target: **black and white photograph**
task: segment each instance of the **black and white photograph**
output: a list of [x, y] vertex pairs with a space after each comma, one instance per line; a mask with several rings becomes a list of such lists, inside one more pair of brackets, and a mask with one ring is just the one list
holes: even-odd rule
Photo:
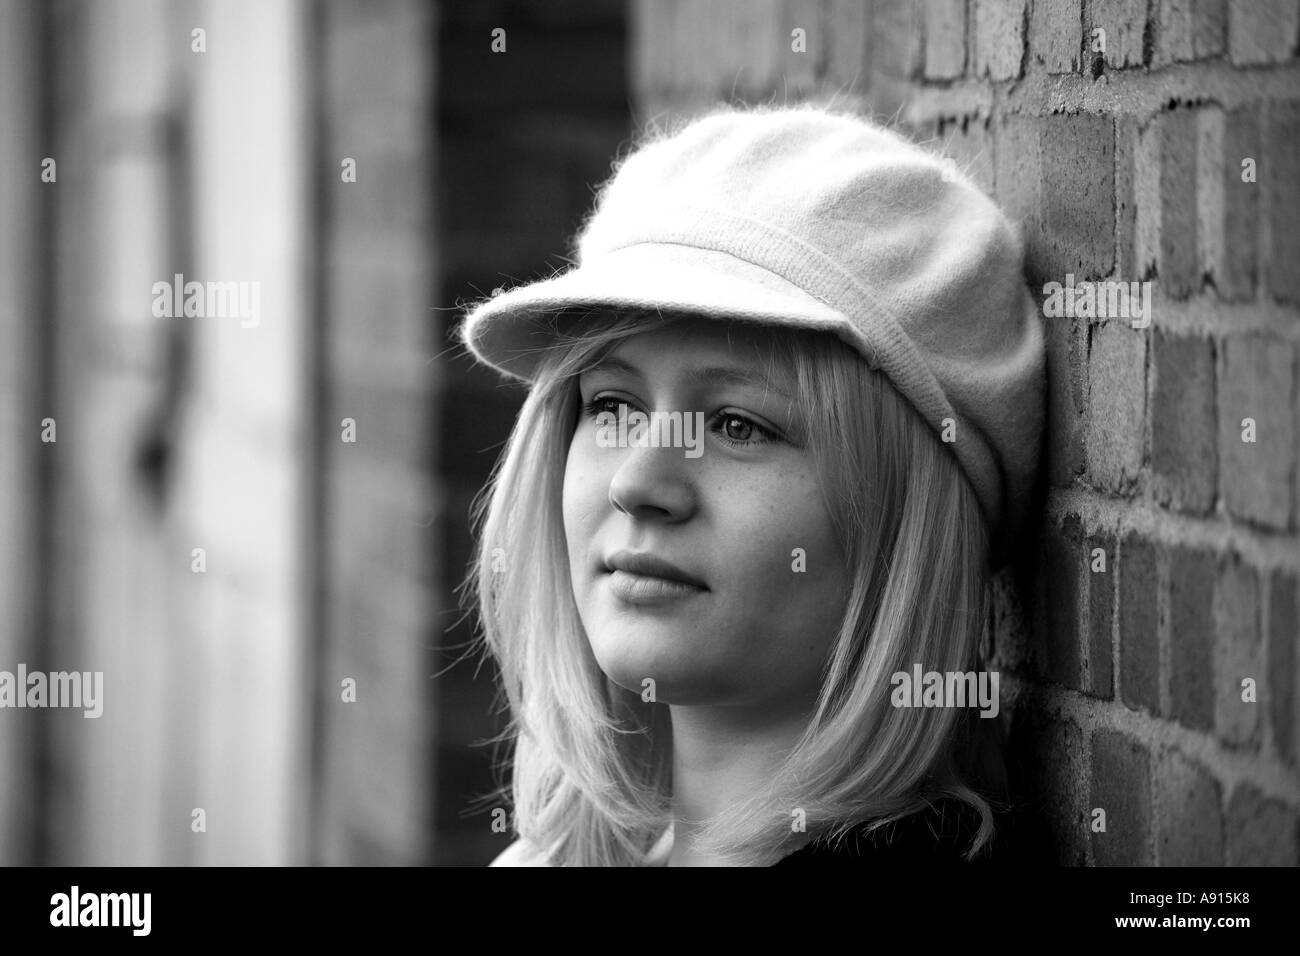
[[[913, 885], [1074, 887], [1043, 912], [1114, 938], [1162, 927], [1235, 940], [1276, 922], [1248, 878], [1293, 887], [1300, 840], [1300, 0], [0, 0], [0, 876], [39, 887], [5, 922], [87, 940], [192, 934], [202, 909], [179, 910], [158, 894], [207, 879], [272, 886], [303, 870], [308, 896], [386, 880], [452, 905], [439, 872], [485, 868], [738, 867], [829, 869], [859, 887]], [[478, 892], [536, 895], [537, 884], [466, 875]]]

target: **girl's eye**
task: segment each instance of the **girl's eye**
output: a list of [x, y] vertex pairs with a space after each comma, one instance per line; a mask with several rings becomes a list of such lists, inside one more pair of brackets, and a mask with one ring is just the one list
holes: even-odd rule
[[718, 417], [720, 437], [726, 442], [735, 445], [761, 445], [780, 438], [778, 434], [739, 414], [723, 412]]
[[591, 418], [595, 418], [606, 411], [618, 416], [620, 407], [627, 404], [622, 401], [614, 398], [597, 396], [582, 403], [582, 409], [585, 416]]
[[[775, 440], [783, 440], [783, 436], [743, 415], [732, 412], [719, 412], [714, 418], [714, 428], [720, 439], [730, 445], [738, 447], [763, 445]], [[621, 418], [629, 414], [635, 407], [625, 400], [615, 397], [598, 395], [582, 403], [582, 411], [587, 418], [596, 419], [603, 414], [608, 413]]]
[[754, 429], [751, 424], [744, 419], [734, 415], [727, 415], [724, 420], [723, 429], [726, 437], [734, 441], [744, 442], [749, 440]]

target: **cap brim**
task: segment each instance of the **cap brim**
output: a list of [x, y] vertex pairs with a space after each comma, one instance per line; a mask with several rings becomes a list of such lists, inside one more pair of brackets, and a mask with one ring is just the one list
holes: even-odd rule
[[854, 341], [852, 326], [841, 313], [774, 273], [726, 253], [677, 244], [643, 242], [602, 255], [564, 274], [508, 290], [478, 304], [468, 314], [461, 332], [464, 343], [478, 359], [511, 376], [531, 381], [540, 357], [552, 343], [557, 331], [556, 315], [605, 307], [612, 309], [658, 309], [687, 312], [715, 318], [828, 330]]

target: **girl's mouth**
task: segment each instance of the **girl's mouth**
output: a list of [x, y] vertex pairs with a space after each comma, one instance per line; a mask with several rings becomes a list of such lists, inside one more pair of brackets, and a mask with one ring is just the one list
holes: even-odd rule
[[606, 558], [604, 563], [606, 571], [621, 572], [644, 577], [657, 578], [680, 583], [702, 590], [708, 590], [707, 584], [701, 578], [682, 569], [664, 559], [651, 554], [621, 550]]
[[703, 580], [654, 555], [621, 550], [605, 560], [605, 566], [610, 575], [611, 588], [616, 596], [628, 603], [642, 605], [659, 604], [686, 599], [709, 591]]
[[620, 570], [615, 570], [610, 573], [610, 588], [616, 596], [626, 603], [640, 605], [650, 605], [668, 603], [685, 599], [705, 593], [706, 589], [685, 582]]

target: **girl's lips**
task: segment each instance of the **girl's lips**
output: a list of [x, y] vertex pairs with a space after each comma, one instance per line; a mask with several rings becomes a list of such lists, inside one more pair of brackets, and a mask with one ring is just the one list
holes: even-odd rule
[[605, 570], [612, 572], [619, 571], [638, 576], [662, 579], [672, 582], [677, 582], [703, 590], [708, 590], [707, 584], [704, 580], [653, 554], [623, 550], [615, 553], [604, 561]]
[[705, 593], [705, 589], [691, 584], [643, 574], [639, 574], [621, 570], [615, 570], [610, 573], [610, 586], [614, 594], [624, 602], [636, 605], [657, 605], [684, 600]]

